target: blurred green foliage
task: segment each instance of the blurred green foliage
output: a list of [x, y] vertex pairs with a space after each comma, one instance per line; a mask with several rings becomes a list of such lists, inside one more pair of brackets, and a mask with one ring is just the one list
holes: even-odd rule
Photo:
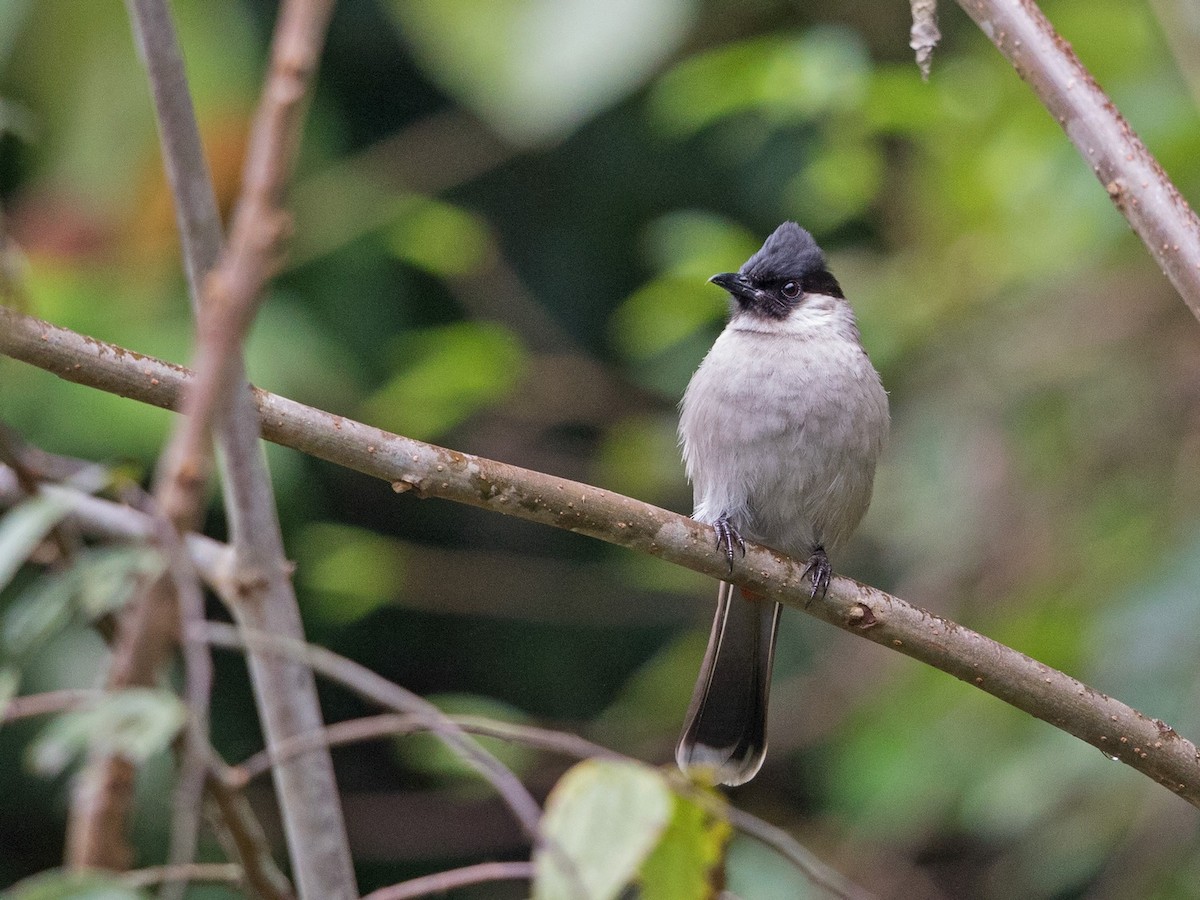
[[[723, 321], [724, 297], [704, 280], [737, 267], [783, 218], [813, 229], [857, 312], [865, 343], [891, 392], [894, 428], [872, 509], [853, 550], [835, 566], [1007, 643], [1199, 736], [1200, 330], [1061, 132], [1011, 69], [957, 8], [944, 6], [932, 81], [922, 84], [907, 48], [907, 5], [661, 0], [364, 0], [337, 6], [294, 191], [295, 240], [247, 346], [250, 376], [265, 388], [414, 437], [610, 487], [685, 512], [691, 503], [676, 451], [674, 404]], [[1145, 778], [965, 685], [869, 644], [788, 615], [778, 659], [767, 767], [733, 801], [777, 823], [858, 882], [893, 897], [1184, 898], [1200, 896], [1197, 812]], [[668, 764], [707, 630], [711, 585], [689, 573], [570, 535], [410, 495], [287, 451], [269, 452], [309, 634], [406, 686], [470, 709], [582, 732], [652, 762]], [[146, 86], [119, 4], [0, 3], [0, 192], [5, 228], [22, 253], [18, 299], [32, 313], [132, 349], [187, 363], [192, 329]], [[364, 890], [456, 864], [528, 854], [505, 814], [482, 792], [468, 791], [435, 744], [407, 739], [337, 748], [335, 757]], [[1187, 196], [1200, 198], [1200, 23], [1184, 1], [1051, 0], [1044, 7]], [[0, 666], [24, 693], [99, 684], [103, 650], [79, 613], [82, 587], [114, 604], [137, 561], [97, 547], [73, 577], [18, 569], [0, 599], [7, 645]], [[232, 204], [275, 6], [265, 0], [173, 0], [221, 208]], [[170, 416], [0, 358], [0, 418], [46, 450], [151, 470]], [[59, 864], [68, 781], [32, 773], [23, 754], [47, 722], [0, 728], [0, 886]], [[218, 749], [236, 761], [261, 741], [242, 665], [219, 655], [212, 728]], [[820, 895], [775, 855], [740, 837], [730, 844], [728, 885], [746, 900]], [[162, 861], [166, 817], [165, 760], [144, 774], [136, 833], [140, 865]], [[564, 769], [561, 759], [523, 753], [518, 766], [529, 783], [546, 789]], [[322, 695], [331, 720], [371, 711], [331, 688]], [[521, 887], [462, 895], [524, 897]], [[10, 636], [36, 633], [36, 653]]]

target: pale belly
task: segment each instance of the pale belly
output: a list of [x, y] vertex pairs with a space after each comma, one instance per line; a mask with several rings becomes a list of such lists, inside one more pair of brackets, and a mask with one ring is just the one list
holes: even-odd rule
[[856, 343], [826, 336], [819, 340], [751, 333], [724, 332], [694, 377], [683, 402], [680, 427], [688, 471], [694, 487], [696, 519], [710, 523], [725, 515], [746, 538], [801, 557], [821, 546], [834, 555], [861, 520], [869, 503], [875, 466], [887, 432], [887, 398], [869, 361]]

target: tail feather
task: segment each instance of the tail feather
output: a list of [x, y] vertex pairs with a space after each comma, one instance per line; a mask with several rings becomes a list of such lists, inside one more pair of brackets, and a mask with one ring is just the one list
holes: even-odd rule
[[721, 581], [712, 631], [687, 715], [685, 729], [676, 750], [676, 761], [685, 772], [699, 774], [717, 783], [737, 786], [753, 778], [760, 768], [766, 751], [766, 720], [773, 655], [780, 612], [779, 604], [736, 594], [733, 585]]

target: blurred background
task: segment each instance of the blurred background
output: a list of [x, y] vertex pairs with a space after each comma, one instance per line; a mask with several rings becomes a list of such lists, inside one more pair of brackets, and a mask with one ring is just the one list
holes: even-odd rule
[[[931, 82], [922, 84], [908, 48], [908, 4], [852, 0], [346, 0], [334, 17], [294, 189], [295, 239], [248, 346], [251, 379], [269, 390], [423, 440], [592, 483], [685, 513], [691, 505], [676, 447], [676, 401], [725, 317], [725, 296], [704, 279], [737, 267], [782, 219], [812, 229], [858, 314], [865, 343], [891, 394], [894, 429], [867, 521], [838, 569], [983, 632], [1168, 722], [1187, 737], [1200, 735], [1200, 328], [1048, 114], [963, 12], [947, 2]], [[757, 779], [731, 796], [882, 897], [1173, 898], [1200, 897], [1198, 812], [1143, 776], [952, 678], [797, 614], [786, 614], [777, 657], [768, 761]], [[309, 637], [453, 708], [570, 730], [654, 763], [669, 763], [707, 633], [715, 589], [705, 578], [594, 541], [449, 503], [395, 495], [388, 485], [273, 446], [268, 451]], [[120, 2], [6, 0], [0, 7], [0, 194], [7, 231], [22, 253], [7, 303], [98, 338], [186, 364], [192, 334], [175, 230], [145, 84]], [[528, 856], [500, 804], [427, 741], [410, 738], [336, 749], [335, 758], [362, 890], [480, 859]], [[1043, 6], [1185, 194], [1200, 200], [1200, 12], [1186, 0], [1053, 0]], [[231, 203], [276, 7], [266, 0], [174, 0], [174, 8], [218, 193]], [[0, 417], [42, 448], [149, 472], [169, 424], [169, 415], [0, 358]], [[0, 886], [60, 862], [69, 778], [33, 772], [27, 749], [43, 722], [0, 729]], [[67, 627], [26, 669], [23, 692], [96, 683], [104, 646], [85, 626]], [[213, 741], [231, 762], [262, 746], [241, 660], [219, 655]], [[740, 839], [731, 847], [729, 886], [747, 900], [815, 896], [783, 861]], [[162, 859], [171, 767], [164, 758], [144, 770], [136, 829], [141, 865]], [[549, 788], [567, 762], [511, 749], [506, 758], [533, 788]], [[330, 721], [369, 711], [342, 691], [322, 688]], [[260, 779], [250, 793], [270, 819], [270, 785]], [[521, 897], [498, 886], [468, 896]]]

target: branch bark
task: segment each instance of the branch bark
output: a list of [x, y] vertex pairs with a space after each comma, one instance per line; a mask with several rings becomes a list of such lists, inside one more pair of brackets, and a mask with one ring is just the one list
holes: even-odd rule
[[956, 0], [1029, 85], [1066, 134], [1194, 314], [1200, 319], [1200, 221], [1151, 153], [1074, 52], [1032, 0]]
[[[745, 586], [822, 620], [946, 672], [1098, 748], [1167, 787], [1193, 805], [1200, 806], [1200, 750], [1160, 720], [1153, 719], [1067, 675], [958, 624], [843, 576], [835, 578], [824, 602], [808, 605], [802, 564], [762, 547], [749, 546], [730, 574], [724, 557], [714, 552], [713, 530], [688, 518], [610, 491], [409, 439], [254, 388], [264, 438], [390, 482], [396, 491], [456, 501], [583, 534]], [[37, 365], [64, 378], [169, 409], [175, 409], [189, 376], [188, 371], [0, 307], [0, 353]]]

